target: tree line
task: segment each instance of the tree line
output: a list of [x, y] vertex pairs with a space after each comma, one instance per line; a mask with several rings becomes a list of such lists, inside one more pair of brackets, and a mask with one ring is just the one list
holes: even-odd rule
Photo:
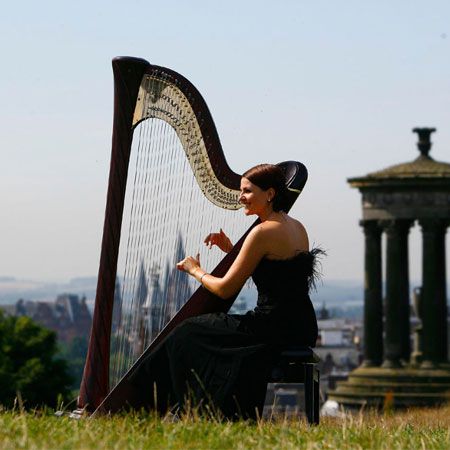
[[21, 407], [28, 409], [46, 406], [53, 407], [59, 407], [58, 402], [66, 404], [76, 398], [81, 379], [87, 348], [87, 338], [75, 338], [70, 344], [58, 345], [56, 333], [37, 324], [27, 316], [7, 316], [0, 311], [0, 405], [8, 409], [14, 407], [19, 400]]

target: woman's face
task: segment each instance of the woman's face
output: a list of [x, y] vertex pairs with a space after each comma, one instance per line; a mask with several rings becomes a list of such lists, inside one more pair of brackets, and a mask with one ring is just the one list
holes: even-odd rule
[[242, 176], [240, 185], [241, 193], [240, 192], [239, 202], [244, 205], [244, 211], [246, 215], [251, 215], [256, 214], [260, 216], [265, 213], [271, 208], [271, 202], [274, 194], [272, 188], [265, 191], [260, 188], [251, 182], [246, 178]]

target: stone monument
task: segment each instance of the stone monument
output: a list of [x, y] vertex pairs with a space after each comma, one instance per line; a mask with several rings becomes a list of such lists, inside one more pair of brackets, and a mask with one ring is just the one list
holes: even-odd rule
[[[363, 218], [360, 222], [365, 236], [364, 324], [364, 359], [360, 367], [351, 372], [347, 381], [339, 383], [336, 389], [330, 393], [329, 398], [349, 407], [380, 406], [389, 402], [395, 407], [431, 405], [443, 403], [450, 399], [450, 368], [448, 357], [445, 236], [447, 227], [450, 223], [450, 164], [436, 161], [429, 154], [431, 147], [430, 134], [437, 130], [433, 128], [414, 128], [419, 137], [418, 146], [420, 154], [414, 161], [396, 165], [361, 177], [347, 179], [350, 186], [359, 189], [362, 195]], [[411, 310], [408, 263], [408, 236], [410, 229], [416, 222], [421, 227], [423, 244], [422, 261], [422, 287], [415, 292], [416, 310], [420, 310], [421, 325], [417, 331], [416, 348], [412, 352], [411, 345], [410, 314]], [[383, 298], [382, 250], [381, 239], [383, 232], [386, 236], [386, 264], [385, 293]]]

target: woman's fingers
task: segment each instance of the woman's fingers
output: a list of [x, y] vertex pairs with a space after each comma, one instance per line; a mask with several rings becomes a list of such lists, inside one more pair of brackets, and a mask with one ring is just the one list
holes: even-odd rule
[[191, 256], [188, 256], [176, 264], [176, 268], [181, 271], [187, 272], [192, 275], [199, 266], [200, 268], [200, 257], [199, 253], [198, 253], [195, 258]]
[[213, 245], [217, 245], [217, 233], [211, 233], [205, 238], [204, 242], [210, 249]]
[[229, 251], [229, 247], [231, 246], [232, 247], [231, 243], [228, 237], [225, 233], [221, 227], [219, 233], [212, 233], [208, 234], [204, 240], [205, 246], [206, 244], [210, 250], [214, 245], [218, 246], [221, 250], [225, 251]]
[[209, 246], [210, 249], [213, 245], [217, 245], [216, 238], [216, 233], [210, 233], [205, 239], [204, 241], [205, 245]]

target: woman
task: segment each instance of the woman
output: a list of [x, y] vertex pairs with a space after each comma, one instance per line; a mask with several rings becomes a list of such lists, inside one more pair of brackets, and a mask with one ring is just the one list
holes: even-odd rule
[[[309, 251], [307, 232], [300, 222], [288, 216], [283, 210], [287, 195], [284, 174], [278, 166], [263, 164], [246, 171], [242, 177], [240, 199], [246, 215], [257, 215], [262, 223], [254, 227], [247, 236], [237, 257], [223, 278], [209, 275], [200, 265], [199, 257], [188, 256], [177, 264], [177, 268], [192, 276], [211, 292], [226, 300], [240, 290], [251, 275], [258, 289], [258, 301], [255, 309], [245, 315], [207, 314], [186, 320], [171, 333], [158, 350], [142, 363], [134, 379], [147, 393], [146, 403], [162, 412], [175, 405], [179, 407], [185, 406], [188, 398], [197, 406], [211, 408], [229, 418], [256, 418], [262, 411], [267, 383], [272, 365], [283, 346], [295, 344], [314, 346], [317, 336], [317, 322], [308, 292], [314, 277], [314, 263], [318, 250]], [[204, 243], [210, 247], [214, 245], [229, 253], [233, 245], [221, 229], [220, 233], [209, 234]]]

